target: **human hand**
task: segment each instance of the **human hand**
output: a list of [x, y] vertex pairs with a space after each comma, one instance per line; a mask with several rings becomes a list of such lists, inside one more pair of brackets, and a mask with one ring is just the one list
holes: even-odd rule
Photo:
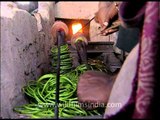
[[[106, 34], [106, 33], [105, 29], [116, 19], [118, 19], [118, 11], [114, 3], [106, 3], [108, 2], [102, 4], [107, 4], [105, 5], [101, 5], [102, 7], [99, 6], [99, 8], [98, 12], [95, 13], [95, 21], [100, 24], [101, 28], [100, 30], [102, 34]], [[115, 32], [117, 30], [109, 29], [111, 30], [107, 31], [107, 33]]]
[[109, 34], [111, 34], [119, 30], [119, 26], [121, 25], [121, 21], [119, 20], [115, 20], [117, 21], [114, 21], [110, 27], [108, 27], [102, 31], [101, 30], [102, 35], [106, 35], [105, 36]]

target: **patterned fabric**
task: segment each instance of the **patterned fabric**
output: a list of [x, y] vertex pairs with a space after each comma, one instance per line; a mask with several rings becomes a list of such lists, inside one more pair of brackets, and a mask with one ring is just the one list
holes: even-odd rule
[[[141, 39], [139, 42], [139, 55], [137, 61], [137, 70], [132, 81], [132, 87], [129, 89], [132, 89], [129, 99], [127, 99], [126, 104], [119, 109], [119, 111], [115, 111], [115, 113], [111, 115], [108, 114], [106, 110], [104, 117], [105, 118], [131, 118], [142, 119], [159, 117], [160, 118], [158, 114], [160, 113], [160, 93], [159, 95], [160, 87], [160, 74], [158, 73], [160, 70], [160, 3], [158, 2], [140, 2], [140, 0], [138, 6], [136, 2], [131, 1], [129, 2], [122, 2], [121, 6], [120, 7], [120, 17], [123, 22], [123, 25], [127, 27], [139, 27], [141, 30]], [[123, 86], [121, 86], [122, 88], [123, 90]]]
[[[152, 112], [153, 110], [152, 109], [154, 97], [155, 87], [158, 80], [156, 77], [156, 67], [160, 67], [160, 66], [157, 66], [157, 62], [160, 62], [160, 61], [157, 61], [157, 57], [160, 56], [160, 52], [158, 50], [160, 47], [160, 29], [157, 27], [160, 27], [159, 16], [160, 18], [160, 9], [159, 7], [160, 3], [158, 2], [148, 2], [146, 5], [143, 28], [141, 42], [140, 47], [141, 45], [139, 60], [138, 78], [138, 87], [136, 95], [136, 99], [135, 108], [133, 116], [135, 118], [150, 118], [154, 117]], [[160, 107], [160, 104], [157, 103], [157, 107]]]

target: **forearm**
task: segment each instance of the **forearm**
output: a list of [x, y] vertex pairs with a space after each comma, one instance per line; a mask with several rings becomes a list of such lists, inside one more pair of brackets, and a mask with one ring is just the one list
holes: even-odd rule
[[99, 2], [98, 7], [98, 9], [105, 7], [109, 7], [112, 3], [113, 2]]

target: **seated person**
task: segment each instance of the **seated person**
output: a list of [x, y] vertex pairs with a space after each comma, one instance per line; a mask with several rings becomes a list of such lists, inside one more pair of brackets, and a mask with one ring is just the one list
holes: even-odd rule
[[[160, 103], [159, 90], [159, 78], [160, 78], [159, 74], [160, 66], [159, 68], [160, 62], [159, 64], [160, 58], [159, 56], [160, 52], [160, 44], [158, 44], [160, 39], [160, 29], [159, 25], [160, 15], [159, 13], [160, 9], [158, 6], [160, 5], [159, 2], [143, 2], [145, 1], [137, 2], [129, 1], [127, 2], [122, 2], [120, 6], [119, 17], [121, 18], [123, 26], [128, 28], [131, 27], [135, 28], [137, 26], [140, 31], [140, 35], [139, 37], [141, 42], [138, 43], [131, 51], [125, 61], [113, 85], [109, 91], [110, 92], [107, 97], [109, 97], [106, 102], [111, 103], [120, 103], [120, 106], [115, 107], [111, 107], [107, 106], [103, 118], [108, 119], [132, 119], [130, 118], [137, 119], [150, 119], [159, 118], [159, 107]], [[106, 85], [97, 84], [99, 79], [98, 74], [94, 73], [87, 75], [87, 71], [84, 77], [80, 78], [79, 83], [80, 85], [77, 92], [82, 94], [78, 96], [80, 100], [84, 102], [88, 102], [93, 101], [95, 102], [100, 101], [97, 97], [104, 99], [108, 88], [110, 84], [103, 82]], [[103, 80], [105, 81], [104, 75], [100, 75], [100, 82], [102, 82], [102, 77], [104, 77]], [[83, 101], [83, 97], [89, 97], [88, 98], [87, 101]], [[85, 78], [92, 78], [95, 80], [89, 80]], [[110, 77], [106, 77], [107, 82]], [[83, 85], [82, 81], [85, 81], [85, 85]], [[88, 86], [84, 90], [83, 86]], [[102, 86], [104, 89], [98, 89]], [[90, 82], [92, 83], [90, 87]], [[84, 96], [82, 93], [85, 93]]]
[[[87, 108], [85, 105], [85, 109], [95, 109], [96, 107], [97, 106], [102, 104], [106, 105], [108, 101], [112, 87], [115, 81], [116, 77], [118, 73], [113, 74], [115, 75], [110, 75], [105, 73], [94, 71], [87, 71], [79, 78], [78, 87], [77, 91], [79, 102], [82, 103], [88, 104]], [[95, 17], [95, 21], [101, 25], [101, 31], [102, 35], [107, 35], [117, 31], [119, 29], [115, 29], [107, 30], [107, 29], [114, 21], [118, 19], [118, 6], [120, 5], [120, 1], [116, 6], [114, 2], [100, 2], [99, 5], [99, 9]], [[131, 28], [127, 29], [120, 26], [119, 30], [118, 39], [116, 45], [116, 46], [123, 50], [127, 52], [130, 52], [135, 45], [137, 44], [138, 40], [139, 37], [137, 36], [139, 35], [138, 28]], [[97, 102], [98, 104], [98, 105], [96, 104]]]

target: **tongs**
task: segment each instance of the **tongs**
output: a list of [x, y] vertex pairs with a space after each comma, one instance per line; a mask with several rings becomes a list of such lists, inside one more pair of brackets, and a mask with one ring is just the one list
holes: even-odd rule
[[114, 29], [118, 29], [121, 23], [121, 21], [119, 20], [115, 20], [117, 21], [113, 22], [111, 26], [105, 29], [106, 30]]

